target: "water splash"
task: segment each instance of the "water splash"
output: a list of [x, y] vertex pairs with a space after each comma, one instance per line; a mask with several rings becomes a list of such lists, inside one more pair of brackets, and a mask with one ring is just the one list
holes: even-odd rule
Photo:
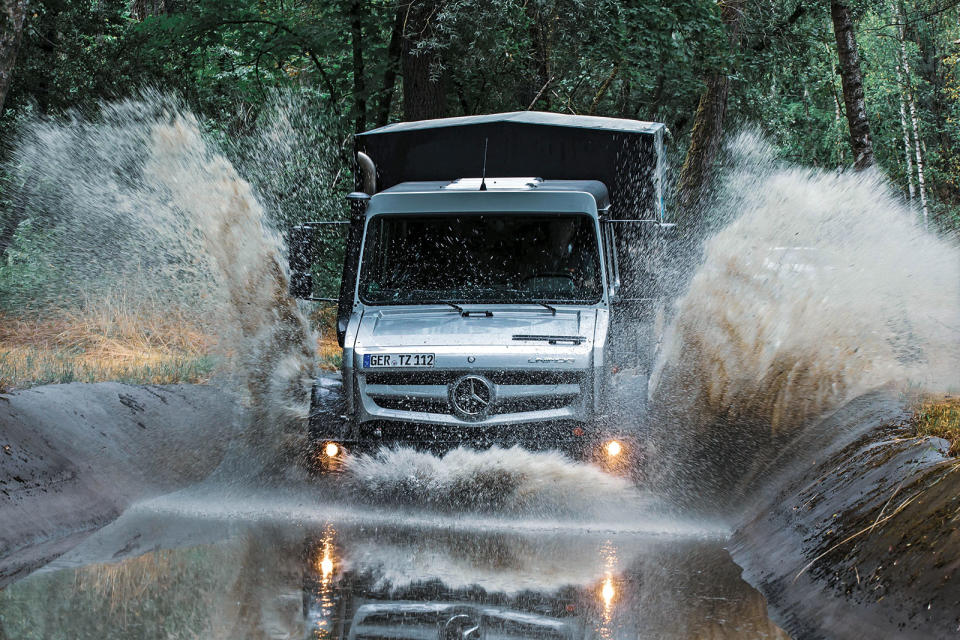
[[348, 461], [348, 481], [357, 497], [380, 504], [402, 504], [449, 511], [495, 511], [514, 514], [555, 516], [566, 513], [581, 518], [601, 517], [603, 510], [614, 510], [640, 498], [630, 480], [609, 474], [592, 465], [574, 462], [557, 451], [531, 452], [519, 447], [506, 449], [495, 446], [487, 450], [479, 451], [460, 447], [440, 457], [406, 448], [382, 449], [374, 455], [360, 455]]
[[96, 119], [74, 114], [62, 119], [39, 119], [23, 126], [10, 166], [24, 187], [18, 197], [30, 223], [49, 230], [50, 291], [38, 299], [48, 304], [68, 304], [77, 291], [84, 291], [88, 300], [121, 289], [127, 298], [184, 308], [216, 337], [221, 350], [229, 372], [244, 389], [253, 414], [252, 426], [245, 434], [264, 462], [285, 466], [305, 450], [303, 421], [309, 408], [310, 380], [314, 364], [314, 336], [294, 300], [288, 296], [283, 241], [269, 223], [267, 213], [251, 187], [203, 133], [201, 123], [175, 99], [148, 92], [143, 98], [103, 105]]
[[376, 538], [359, 530], [339, 530], [339, 538], [351, 540], [341, 554], [344, 569], [373, 577], [372, 589], [392, 592], [400, 591], [410, 586], [438, 580], [448, 589], [479, 587], [492, 592], [510, 594], [533, 590], [553, 593], [564, 587], [593, 585], [601, 581], [605, 573], [621, 573], [642, 553], [695, 539], [670, 536], [626, 536], [612, 537], [608, 534], [555, 532], [540, 534], [435, 531], [427, 538], [421, 530], [379, 529]]
[[859, 396], [876, 389], [942, 391], [960, 388], [960, 255], [954, 245], [919, 228], [912, 213], [876, 172], [839, 174], [775, 165], [756, 137], [743, 135], [732, 145], [739, 167], [727, 177], [722, 215], [731, 221], [706, 242], [702, 264], [695, 270], [686, 293], [679, 299], [650, 383], [651, 397], [659, 413], [657, 436], [660, 481], [668, 483], [686, 475], [685, 493], [712, 485], [717, 494], [727, 491], [813, 422]]
[[286, 460], [302, 455], [306, 448], [303, 425], [309, 408], [309, 391], [312, 380], [315, 341], [306, 319], [288, 293], [288, 278], [283, 259], [285, 251], [281, 237], [266, 224], [266, 216], [250, 185], [240, 177], [225, 158], [213, 152], [203, 140], [196, 119], [189, 114], [176, 113], [169, 123], [158, 123], [152, 126], [150, 154], [145, 170], [153, 189], [169, 196], [168, 203], [196, 225], [207, 253], [217, 267], [229, 304], [223, 309], [243, 346], [239, 348], [254, 417], [255, 431], [248, 435], [261, 447], [272, 440], [279, 446]]

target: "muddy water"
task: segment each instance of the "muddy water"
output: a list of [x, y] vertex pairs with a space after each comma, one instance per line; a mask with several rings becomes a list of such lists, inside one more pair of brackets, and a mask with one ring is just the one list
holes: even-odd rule
[[785, 451], [794, 460], [829, 449], [848, 434], [822, 431], [813, 439], [809, 432], [850, 401], [880, 390], [909, 397], [912, 393], [956, 393], [960, 388], [960, 256], [955, 243], [921, 228], [914, 213], [878, 173], [834, 173], [778, 164], [764, 142], [746, 134], [733, 143], [731, 168], [724, 176], [716, 216], [725, 224], [704, 242], [702, 259], [676, 302], [651, 379], [652, 432], [655, 450], [651, 475], [660, 490], [680, 502], [706, 507], [719, 502], [734, 511], [769, 483], [770, 474], [780, 473]]
[[[212, 509], [210, 495], [196, 501], [158, 502], [136, 508], [48, 568], [0, 592], [0, 637], [15, 638], [345, 638], [369, 640], [387, 638], [599, 638], [786, 638], [768, 617], [762, 596], [746, 584], [724, 548], [725, 531], [660, 517], [652, 505], [628, 521], [564, 523], [482, 516], [464, 517], [317, 504], [311, 499], [288, 494], [255, 498], [233, 505], [225, 497]], [[202, 505], [205, 517], [193, 515]]]

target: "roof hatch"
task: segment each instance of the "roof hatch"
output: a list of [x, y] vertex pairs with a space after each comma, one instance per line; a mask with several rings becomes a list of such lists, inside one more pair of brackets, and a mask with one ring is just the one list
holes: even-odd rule
[[[504, 178], [486, 178], [486, 186], [488, 190], [527, 190], [536, 188], [543, 182], [543, 178], [531, 177], [506, 177]], [[475, 191], [480, 190], [482, 178], [460, 178], [449, 183], [441, 188], [448, 190], [460, 190]]]

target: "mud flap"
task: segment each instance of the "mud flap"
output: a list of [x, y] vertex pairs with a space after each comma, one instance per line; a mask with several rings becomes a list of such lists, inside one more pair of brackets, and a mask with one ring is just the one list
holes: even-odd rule
[[309, 433], [312, 440], [346, 440], [352, 437], [352, 424], [346, 413], [346, 402], [341, 374], [337, 371], [319, 375], [314, 381], [311, 397], [311, 405], [309, 417]]
[[635, 436], [645, 437], [648, 427], [647, 413], [648, 375], [636, 369], [622, 369], [608, 377], [608, 387], [603, 395], [604, 401], [603, 414], [608, 417], [609, 424], [603, 426], [608, 429], [625, 432]]

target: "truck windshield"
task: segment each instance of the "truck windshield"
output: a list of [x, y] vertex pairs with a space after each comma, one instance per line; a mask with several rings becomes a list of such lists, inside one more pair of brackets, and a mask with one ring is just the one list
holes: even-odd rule
[[510, 214], [417, 215], [382, 215], [374, 217], [368, 225], [359, 289], [361, 301], [368, 304], [486, 303], [532, 302], [565, 303], [597, 303], [603, 289], [594, 219], [584, 214]]

